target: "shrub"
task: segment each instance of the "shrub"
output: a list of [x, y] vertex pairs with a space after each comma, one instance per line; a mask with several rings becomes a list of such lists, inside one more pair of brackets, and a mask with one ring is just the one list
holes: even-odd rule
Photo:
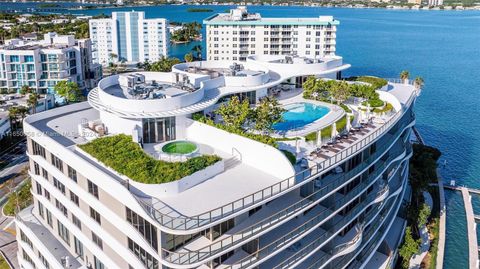
[[275, 138], [271, 137], [267, 135], [257, 134], [247, 132], [242, 129], [238, 129], [234, 127], [228, 126], [222, 124], [218, 124], [207, 118], [203, 116], [196, 119], [198, 121], [225, 131], [245, 137], [265, 144], [269, 145], [273, 147], [278, 148], [278, 145]]
[[349, 107], [342, 103], [339, 105], [342, 109], [345, 109], [343, 110], [347, 113], [352, 113], [352, 111]]
[[[338, 132], [340, 132], [346, 127], [347, 117], [345, 116], [336, 122], [336, 128]], [[321, 134], [322, 138], [327, 138], [331, 137], [332, 129], [332, 125], [330, 125], [322, 129]], [[304, 139], [308, 142], [309, 141], [316, 141], [317, 139], [317, 135], [318, 131], [307, 134]], [[350, 118], [350, 121], [354, 120], [352, 119], [354, 118]]]
[[296, 161], [296, 158], [294, 154], [289, 151], [285, 150], [281, 150], [281, 151], [287, 158], [291, 163], [293, 165], [295, 165]]
[[366, 105], [370, 104], [370, 106], [375, 108], [376, 107], [380, 107], [384, 106], [384, 101], [383, 101], [379, 99], [371, 99], [362, 103], [363, 106], [368, 106]]
[[378, 113], [383, 113], [388, 112], [392, 110], [393, 110], [393, 105], [389, 103], [385, 103], [387, 104], [382, 108], [375, 108], [373, 111], [373, 112]]
[[375, 89], [379, 89], [388, 84], [388, 81], [382, 78], [371, 76], [358, 76], [360, 77], [355, 77], [349, 78], [355, 81], [359, 81], [371, 84]]
[[79, 145], [80, 148], [107, 166], [137, 182], [152, 184], [157, 184], [175, 181], [201, 170], [219, 161], [220, 157], [213, 155], [204, 155], [189, 159], [185, 162], [168, 162], [155, 159], [143, 151], [137, 143], [133, 142], [131, 136], [120, 134], [121, 135], [109, 136], [96, 139], [86, 144]]

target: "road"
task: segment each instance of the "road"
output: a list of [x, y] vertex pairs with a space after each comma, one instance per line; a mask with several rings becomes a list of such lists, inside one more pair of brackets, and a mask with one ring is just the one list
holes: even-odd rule
[[17, 256], [17, 252], [18, 248], [16, 240], [16, 230], [14, 218], [5, 216], [3, 214], [3, 206], [7, 200], [8, 193], [13, 190], [15, 190], [26, 177], [21, 172], [27, 167], [28, 159], [25, 153], [26, 149], [25, 141], [21, 141], [10, 148], [8, 152], [4, 152], [0, 158], [1, 162], [7, 162], [8, 164], [5, 168], [0, 171], [0, 250], [5, 256], [14, 269], [19, 268]]

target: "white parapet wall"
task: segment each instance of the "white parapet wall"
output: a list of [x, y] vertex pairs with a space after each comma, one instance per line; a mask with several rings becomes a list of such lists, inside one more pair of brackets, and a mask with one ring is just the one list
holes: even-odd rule
[[231, 154], [245, 164], [255, 168], [263, 172], [271, 175], [277, 178], [284, 179], [288, 178], [294, 175], [295, 171], [290, 162], [282, 152], [275, 148], [265, 144], [210, 126], [190, 119], [186, 119], [186, 139], [192, 141], [208, 145], [223, 152]]

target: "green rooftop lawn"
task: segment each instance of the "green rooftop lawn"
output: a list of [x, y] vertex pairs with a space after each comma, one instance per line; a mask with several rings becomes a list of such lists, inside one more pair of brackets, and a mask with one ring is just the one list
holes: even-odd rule
[[131, 136], [120, 134], [121, 135], [109, 136], [96, 139], [86, 144], [79, 145], [80, 148], [107, 166], [137, 182], [152, 184], [157, 184], [175, 181], [201, 170], [219, 161], [220, 157], [213, 155], [204, 155], [189, 159], [185, 162], [168, 162], [155, 159], [143, 151], [143, 150], [137, 143], [133, 142]]

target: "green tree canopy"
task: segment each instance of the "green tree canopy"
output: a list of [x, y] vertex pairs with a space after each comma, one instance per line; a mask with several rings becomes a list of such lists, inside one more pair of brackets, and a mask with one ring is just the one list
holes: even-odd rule
[[420, 208], [418, 216], [418, 228], [420, 229], [425, 225], [426, 225], [428, 219], [431, 213], [431, 208], [425, 203], [423, 203]]
[[82, 93], [77, 83], [69, 81], [60, 81], [55, 85], [54, 89], [56, 93], [60, 96], [64, 97], [67, 102], [75, 102], [80, 100]]
[[186, 55], [185, 53], [184, 60], [187, 62], [191, 62], [195, 59], [194, 58], [192, 53], [187, 53]]
[[409, 262], [412, 256], [413, 255], [418, 252], [418, 251], [420, 244], [419, 240], [415, 240], [413, 237], [411, 227], [407, 225], [405, 232], [405, 234], [404, 241], [399, 250], [399, 254], [402, 259], [402, 268], [409, 268]]
[[276, 99], [272, 97], [264, 97], [260, 102], [260, 104], [256, 106], [253, 112], [254, 118], [254, 129], [263, 133], [270, 133], [273, 129], [273, 124], [282, 121], [282, 113], [284, 110]]
[[227, 126], [237, 129], [241, 129], [242, 126], [247, 120], [250, 115], [250, 106], [248, 100], [246, 99], [241, 102], [238, 96], [233, 96], [227, 104], [224, 103], [215, 111], [220, 115]]

